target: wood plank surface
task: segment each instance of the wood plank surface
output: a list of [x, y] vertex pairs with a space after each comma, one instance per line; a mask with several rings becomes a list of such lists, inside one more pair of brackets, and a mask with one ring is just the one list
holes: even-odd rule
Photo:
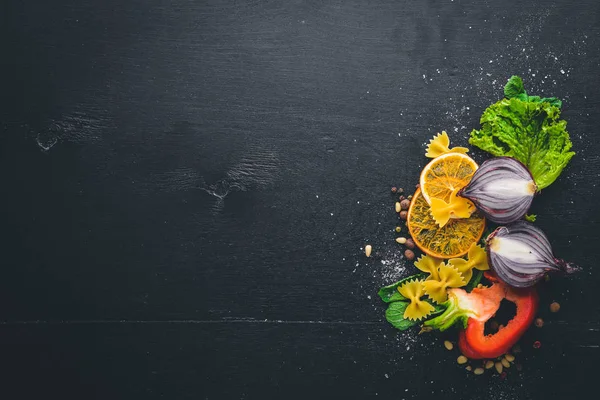
[[[0, 266], [0, 362], [5, 397], [18, 399], [61, 394], [66, 398], [200, 398], [204, 399], [341, 398], [571, 399], [593, 390], [600, 360], [600, 317], [598, 257], [599, 139], [600, 5], [595, 0], [572, 1], [295, 1], [26, 0], [3, 3], [0, 128], [0, 208], [3, 239]], [[395, 242], [392, 185], [412, 191], [425, 162], [424, 145], [435, 133], [446, 129], [455, 145], [464, 145], [486, 107], [502, 97], [503, 84], [512, 75], [521, 75], [530, 94], [561, 97], [576, 155], [557, 182], [535, 199], [532, 211], [553, 243], [556, 254], [582, 266], [583, 272], [567, 279], [553, 279], [543, 287], [541, 314], [547, 322], [542, 329], [532, 328], [523, 340], [522, 371], [510, 370], [507, 379], [469, 374], [454, 362], [458, 353], [445, 351], [441, 342], [452, 335], [401, 333], [387, 324], [376, 290], [414, 271]], [[361, 248], [372, 243], [375, 255], [367, 260]], [[550, 301], [561, 302], [559, 314], [547, 312]], [[482, 161], [487, 155], [473, 150], [474, 159]], [[543, 343], [535, 352], [530, 345], [536, 339]]]

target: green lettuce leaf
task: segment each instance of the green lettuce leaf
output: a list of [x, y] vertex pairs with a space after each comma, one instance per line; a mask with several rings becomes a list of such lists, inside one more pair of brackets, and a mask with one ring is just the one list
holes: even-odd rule
[[522, 79], [518, 76], [512, 76], [508, 81], [504, 89], [504, 94], [507, 99], [516, 98], [524, 101], [542, 103], [548, 103], [561, 109], [562, 105], [562, 101], [554, 97], [548, 98], [541, 98], [538, 96], [528, 96], [527, 92], [525, 91]]
[[[523, 82], [521, 78], [517, 76], [512, 76], [508, 81], [504, 89], [504, 93], [506, 98], [520, 98], [525, 101], [527, 95], [525, 91]], [[521, 98], [524, 94], [525, 98]]]
[[541, 98], [537, 96], [528, 96], [524, 89], [521, 78], [513, 76], [505, 87], [505, 98], [492, 105], [485, 110], [480, 120], [482, 126], [480, 130], [473, 130], [468, 142], [495, 156], [507, 156], [515, 158], [527, 166], [532, 174], [539, 190], [543, 189], [555, 181], [575, 153], [570, 151], [572, 146], [566, 127], [566, 121], [560, 119], [560, 113], [561, 101], [555, 98]]

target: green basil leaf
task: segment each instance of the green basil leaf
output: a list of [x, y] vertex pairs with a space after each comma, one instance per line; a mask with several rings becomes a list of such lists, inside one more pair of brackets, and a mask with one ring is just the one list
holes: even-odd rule
[[426, 276], [423, 274], [416, 274], [411, 276], [404, 278], [399, 281], [387, 286], [381, 288], [378, 292], [378, 294], [383, 301], [387, 303], [398, 301], [408, 300], [398, 292], [398, 287], [408, 280], [415, 279], [422, 279]]
[[479, 284], [481, 280], [483, 275], [483, 271], [479, 270], [475, 270], [471, 279], [467, 285], [465, 287], [466, 292], [470, 292]]
[[397, 302], [390, 303], [386, 311], [385, 315], [388, 322], [396, 328], [400, 330], [405, 330], [410, 328], [418, 323], [418, 321], [409, 320], [404, 318], [404, 313], [409, 303], [402, 301], [395, 301]]
[[488, 224], [487, 220], [486, 222], [486, 227], [482, 236], [479, 242], [480, 246], [484, 248], [486, 247], [486, 240], [489, 235], [495, 230], [495, 225], [490, 227], [491, 226], [487, 226]]

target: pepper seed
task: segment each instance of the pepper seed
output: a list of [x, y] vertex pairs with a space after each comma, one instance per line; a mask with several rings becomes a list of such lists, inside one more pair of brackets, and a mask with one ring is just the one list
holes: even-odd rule
[[410, 200], [406, 199], [405, 199], [400, 202], [401, 207], [403, 210], [407, 210], [410, 206]]
[[462, 355], [457, 358], [457, 363], [459, 364], [463, 364], [467, 363], [468, 359], [463, 355]]
[[452, 350], [453, 348], [453, 343], [447, 340], [445, 342], [444, 340], [444, 345], [447, 350]]

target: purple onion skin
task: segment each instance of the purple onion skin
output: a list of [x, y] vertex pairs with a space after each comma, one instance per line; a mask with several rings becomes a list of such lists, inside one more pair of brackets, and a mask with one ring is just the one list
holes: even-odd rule
[[[501, 224], [506, 224], [522, 219], [529, 209], [533, 200], [533, 196], [537, 191], [532, 175], [525, 165], [513, 158], [509, 157], [494, 157], [483, 162], [475, 172], [469, 184], [459, 191], [459, 196], [467, 198], [472, 201], [475, 205], [485, 216], [488, 220]], [[485, 191], [486, 185], [493, 184], [494, 181], [507, 180], [507, 179], [517, 181], [530, 182], [535, 188], [531, 196], [527, 196], [504, 198], [494, 198], [490, 193]]]
[[[537, 227], [527, 221], [518, 221], [506, 226], [499, 227], [486, 238], [486, 250], [488, 257], [488, 262], [492, 271], [503, 281], [512, 287], [521, 288], [533, 286], [549, 272], [569, 274], [579, 271], [579, 267], [554, 256], [549, 242], [545, 234]], [[509, 239], [519, 243], [531, 249], [529, 262], [520, 262], [510, 258], [511, 254], [498, 254], [494, 249], [494, 240], [499, 238]]]

